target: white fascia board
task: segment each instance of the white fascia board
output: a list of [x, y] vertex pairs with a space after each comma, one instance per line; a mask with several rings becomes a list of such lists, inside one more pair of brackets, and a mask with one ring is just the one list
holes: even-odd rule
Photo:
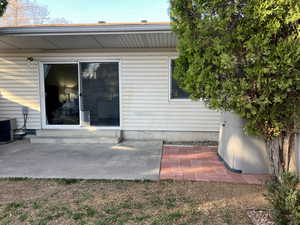
[[110, 34], [115, 33], [113, 34], [140, 33], [172, 33], [170, 24], [149, 24], [127, 25], [122, 25], [96, 25], [84, 26], [80, 25], [76, 26], [52, 26], [20, 27], [4, 27], [0, 28], [0, 36], [6, 35], [21, 36], [41, 36], [48, 35], [46, 36], [55, 35], [77, 35], [106, 34]]

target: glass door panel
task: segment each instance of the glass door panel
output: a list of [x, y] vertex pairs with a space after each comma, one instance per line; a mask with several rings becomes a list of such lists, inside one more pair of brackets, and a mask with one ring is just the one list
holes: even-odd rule
[[82, 125], [91, 126], [120, 126], [119, 109], [119, 67], [117, 62], [81, 62], [80, 65], [81, 89], [81, 115]]
[[44, 76], [45, 98], [46, 122], [47, 125], [80, 125], [79, 112], [79, 106], [78, 83], [78, 64], [44, 64]]

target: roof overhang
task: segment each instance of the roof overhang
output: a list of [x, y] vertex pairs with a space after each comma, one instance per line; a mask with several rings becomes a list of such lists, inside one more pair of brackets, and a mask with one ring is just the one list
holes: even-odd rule
[[11, 50], [34, 49], [45, 50], [68, 49], [92, 49], [115, 48], [176, 48], [176, 38], [172, 31], [169, 23], [142, 23], [140, 24], [101, 24], [57, 25], [26, 26], [20, 27], [4, 27], [0, 28], [0, 50]]

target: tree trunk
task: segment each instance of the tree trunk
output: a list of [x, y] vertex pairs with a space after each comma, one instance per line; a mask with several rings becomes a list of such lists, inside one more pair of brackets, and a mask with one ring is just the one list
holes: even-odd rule
[[280, 136], [267, 140], [266, 141], [266, 146], [268, 153], [270, 161], [270, 166], [272, 175], [279, 179], [280, 179], [280, 175], [284, 172], [289, 172], [290, 168], [290, 163], [293, 152], [294, 154], [295, 148], [295, 133], [284, 133], [286, 134], [281, 134]]

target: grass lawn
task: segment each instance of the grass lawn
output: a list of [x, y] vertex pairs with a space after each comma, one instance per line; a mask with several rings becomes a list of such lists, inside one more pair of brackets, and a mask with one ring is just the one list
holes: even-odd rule
[[221, 183], [169, 181], [156, 182], [104, 181], [49, 180], [9, 180], [1, 179], [0, 184], [0, 224], [30, 224], [37, 225], [52, 224], [59, 225], [84, 224], [107, 225], [136, 224], [169, 225], [173, 224], [188, 225], [192, 224], [215, 225], [224, 224], [243, 225], [252, 224], [246, 215], [246, 210], [250, 208], [267, 208], [268, 205], [263, 196], [265, 190], [262, 186], [230, 184]]

